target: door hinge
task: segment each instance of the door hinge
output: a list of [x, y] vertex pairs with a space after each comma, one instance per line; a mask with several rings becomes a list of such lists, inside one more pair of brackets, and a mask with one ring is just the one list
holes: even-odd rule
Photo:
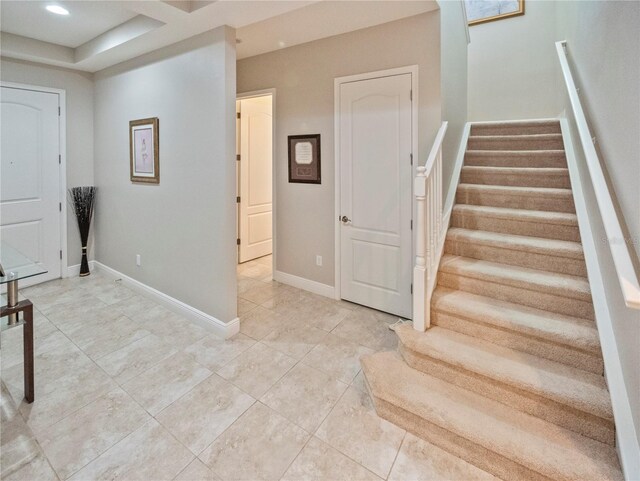
[[59, 164], [61, 164], [61, 154], [59, 154]]
[[63, 257], [63, 253], [61, 249], [59, 252], [60, 259], [61, 261]]
[[236, 155], [236, 160], [239, 161], [241, 160], [241, 155], [239, 154]]
[[410, 165], [413, 165], [413, 155], [414, 154], [410, 153]]
[[410, 227], [412, 231], [413, 229], [413, 220], [410, 221]]
[[411, 294], [413, 294], [413, 284], [411, 284], [410, 289]]
[[61, 108], [59, 105], [58, 110], [58, 115], [61, 116]]
[[410, 99], [412, 102], [413, 98], [412, 92], [414, 91], [410, 90]]
[[236, 197], [236, 202], [239, 203], [241, 202], [241, 197], [239, 196]]
[[239, 112], [237, 112], [237, 119], [240, 119], [241, 117], [241, 113]]
[[239, 246], [241, 242], [240, 238], [238, 238], [237, 241], [237, 245]]
[[60, 201], [59, 206], [59, 210], [61, 213], [62, 209], [62, 204]]

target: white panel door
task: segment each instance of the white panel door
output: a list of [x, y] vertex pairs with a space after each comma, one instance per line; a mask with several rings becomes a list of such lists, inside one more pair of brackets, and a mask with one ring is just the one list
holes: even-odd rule
[[239, 261], [243, 262], [272, 253], [272, 113], [271, 96], [266, 96], [240, 100], [240, 171], [239, 236], [240, 240], [239, 251]]
[[407, 318], [412, 317], [411, 271], [412, 240], [411, 231], [412, 207], [412, 169], [411, 164], [412, 136], [411, 73], [340, 84], [339, 96], [340, 202], [341, 206], [340, 235], [340, 254], [341, 298]]
[[0, 98], [1, 119], [0, 182], [0, 236], [3, 242], [8, 243], [31, 259], [43, 265], [49, 273], [20, 282], [24, 286], [61, 277], [61, 226], [60, 199], [59, 126], [59, 94], [5, 87], [2, 87]]

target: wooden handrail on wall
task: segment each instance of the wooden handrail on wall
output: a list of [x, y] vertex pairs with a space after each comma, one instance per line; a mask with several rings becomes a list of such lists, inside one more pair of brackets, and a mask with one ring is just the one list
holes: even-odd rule
[[430, 303], [442, 250], [444, 239], [443, 231], [447, 228], [443, 219], [442, 158], [442, 145], [447, 130], [448, 122], [443, 122], [437, 134], [429, 156], [424, 166], [418, 166], [416, 176], [414, 180], [414, 191], [416, 206], [416, 256], [413, 273], [413, 325], [416, 330], [424, 331], [430, 326]]
[[602, 220], [618, 278], [626, 306], [635, 309], [640, 309], [640, 285], [618, 216], [615, 209], [611, 193], [608, 188], [598, 155], [594, 146], [591, 133], [580, 100], [567, 58], [566, 47], [567, 41], [556, 41], [556, 48], [572, 109], [575, 119], [580, 140]]

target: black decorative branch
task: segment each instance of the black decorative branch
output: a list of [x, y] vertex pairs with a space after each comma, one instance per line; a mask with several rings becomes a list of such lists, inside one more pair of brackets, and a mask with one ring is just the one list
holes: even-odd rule
[[69, 200], [76, 216], [81, 239], [82, 249], [82, 257], [80, 271], [80, 276], [86, 276], [90, 274], [87, 255], [87, 245], [91, 221], [92, 219], [95, 201], [96, 187], [92, 186], [85, 186], [83, 187], [74, 187], [69, 190]]

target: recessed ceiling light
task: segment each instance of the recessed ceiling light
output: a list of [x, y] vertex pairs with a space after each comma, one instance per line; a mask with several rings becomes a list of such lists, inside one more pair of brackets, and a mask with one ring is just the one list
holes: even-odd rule
[[66, 9], [58, 5], [48, 5], [47, 7], [46, 5], [46, 10], [52, 13], [60, 15], [69, 15], [69, 11]]

